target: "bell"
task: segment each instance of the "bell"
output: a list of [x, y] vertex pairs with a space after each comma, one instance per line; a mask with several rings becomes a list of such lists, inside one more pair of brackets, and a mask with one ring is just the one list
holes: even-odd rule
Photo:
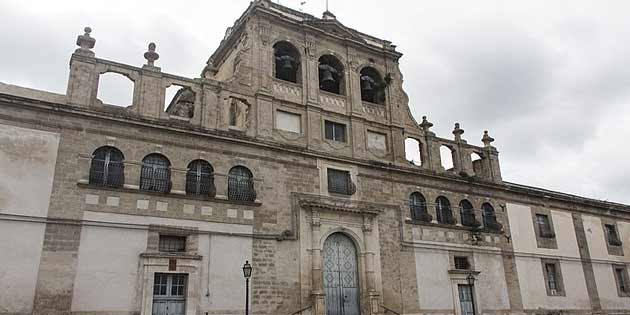
[[282, 67], [281, 68], [283, 72], [288, 73], [293, 71], [292, 59], [293, 59], [292, 57], [288, 56], [282, 56], [281, 58], [283, 61]]
[[361, 79], [361, 89], [364, 91], [372, 91], [373, 87], [372, 86], [374, 82], [374, 81], [371, 77], [367, 76], [362, 76]]
[[327, 69], [323, 69], [322, 71], [322, 75], [321, 84], [327, 86], [333, 84], [334, 84], [335, 80], [332, 75], [331, 71]]

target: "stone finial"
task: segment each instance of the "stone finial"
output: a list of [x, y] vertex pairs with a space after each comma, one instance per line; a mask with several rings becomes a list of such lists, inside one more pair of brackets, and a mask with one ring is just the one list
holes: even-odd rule
[[214, 65], [214, 61], [211, 57], [207, 62], [206, 65], [202, 71], [201, 77], [205, 78], [211, 79], [218, 71], [217, 67]]
[[90, 50], [95, 46], [96, 39], [90, 36], [91, 31], [93, 30], [89, 27], [85, 27], [84, 30], [84, 34], [77, 37], [76, 45], [81, 47], [74, 52], [81, 53], [85, 53], [93, 55], [95, 54]]
[[429, 130], [433, 125], [434, 124], [428, 121], [426, 116], [422, 116], [422, 121], [419, 125], [425, 132], [429, 131]]
[[151, 42], [148, 46], [148, 51], [144, 53], [144, 57], [147, 61], [147, 65], [150, 66], [154, 66], [154, 62], [159, 59], [159, 54], [155, 51], [156, 47], [156, 43]]
[[452, 133], [454, 134], [456, 142], [457, 141], [461, 141], [461, 135], [464, 134], [464, 130], [460, 128], [460, 124], [459, 123], [455, 123], [455, 125], [454, 129]]
[[483, 142], [485, 147], [490, 147], [492, 142], [496, 140], [495, 139], [489, 136], [488, 132], [489, 131], [485, 130], [483, 136], [481, 140]]
[[325, 20], [336, 20], [336, 16], [331, 12], [327, 10], [323, 13], [322, 19], [323, 18]]

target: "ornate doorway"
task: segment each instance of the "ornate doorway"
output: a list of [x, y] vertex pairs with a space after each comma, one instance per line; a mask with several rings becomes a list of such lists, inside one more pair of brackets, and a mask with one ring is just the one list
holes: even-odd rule
[[356, 248], [351, 239], [342, 233], [334, 233], [327, 238], [324, 244], [323, 267], [324, 271], [323, 276], [324, 280], [326, 307], [326, 315], [360, 315], [359, 298], [359, 292], [357, 255]]

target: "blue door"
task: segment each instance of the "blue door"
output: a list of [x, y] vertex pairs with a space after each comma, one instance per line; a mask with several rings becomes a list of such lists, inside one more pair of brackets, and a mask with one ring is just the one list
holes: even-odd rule
[[359, 315], [359, 296], [357, 262], [357, 256], [356, 249], [351, 239], [340, 233], [335, 233], [328, 237], [324, 245], [324, 284], [326, 296], [326, 315]]

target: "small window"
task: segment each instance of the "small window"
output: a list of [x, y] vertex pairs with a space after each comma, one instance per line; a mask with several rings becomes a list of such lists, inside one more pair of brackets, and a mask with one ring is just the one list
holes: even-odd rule
[[620, 239], [619, 238], [617, 231], [616, 226], [612, 224], [605, 224], [605, 226], [608, 242], [609, 245], [618, 246], [622, 245], [622, 243]]
[[214, 197], [216, 190], [214, 184], [213, 168], [207, 161], [199, 159], [191, 162], [188, 166], [188, 170], [186, 176], [186, 193], [189, 195], [197, 195], [202, 196], [202, 195]]
[[542, 214], [536, 214], [536, 222], [538, 226], [539, 232], [539, 236], [545, 238], [553, 238], [556, 236], [555, 235], [551, 226], [548, 215]]
[[346, 142], [346, 126], [343, 124], [329, 121], [325, 121], [325, 137], [326, 139], [340, 142]]
[[124, 183], [124, 165], [123, 161], [124, 157], [121, 151], [116, 148], [109, 146], [103, 146], [94, 151], [91, 163], [89, 177], [89, 183], [95, 185], [118, 188], [123, 187]]
[[409, 199], [411, 215], [412, 219], [416, 221], [431, 222], [432, 218], [428, 213], [425, 199], [423, 195], [418, 192], [415, 192], [411, 194]]
[[297, 133], [301, 133], [301, 115], [283, 111], [278, 110], [276, 113], [276, 129]]
[[622, 266], [613, 266], [615, 280], [616, 280], [619, 295], [622, 296], [630, 296], [630, 285], [628, 277], [628, 275], [626, 267], [621, 265]]
[[328, 168], [327, 171], [328, 187], [328, 191], [331, 193], [350, 195], [354, 194], [355, 190], [354, 184], [352, 183], [350, 173], [349, 171], [345, 171]]
[[441, 196], [436, 199], [436, 207], [437, 219], [439, 223], [448, 224], [454, 224], [455, 222], [452, 214], [451, 207], [450, 203], [446, 197]]
[[228, 200], [247, 201], [256, 201], [256, 193], [254, 187], [253, 175], [250, 170], [245, 167], [241, 166], [237, 166], [232, 168], [229, 172], [228, 177]]
[[544, 269], [547, 287], [549, 295], [562, 295], [564, 290], [563, 291], [562, 278], [560, 272], [559, 262], [544, 262]]
[[159, 235], [159, 252], [185, 252], [186, 244], [186, 236]]
[[469, 270], [470, 268], [470, 264], [467, 256], [456, 256], [455, 255], [454, 260], [455, 269], [460, 270]]
[[170, 192], [171, 186], [170, 175], [170, 161], [164, 156], [157, 153], [147, 155], [143, 160], [142, 164], [140, 180], [140, 190], [163, 192], [165, 193]]

